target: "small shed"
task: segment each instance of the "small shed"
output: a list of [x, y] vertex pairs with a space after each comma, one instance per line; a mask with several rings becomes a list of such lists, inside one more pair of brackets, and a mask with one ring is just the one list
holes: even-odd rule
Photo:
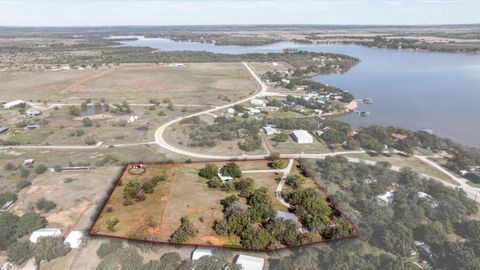
[[74, 249], [79, 248], [84, 236], [84, 233], [81, 231], [71, 231], [65, 240], [64, 243], [70, 246], [70, 248]]
[[33, 165], [34, 161], [34, 159], [26, 159], [23, 161], [23, 165], [28, 166]]
[[40, 229], [33, 232], [29, 238], [30, 242], [35, 243], [37, 243], [38, 239], [44, 237], [57, 237], [61, 236], [61, 229], [57, 228], [43, 228], [45, 229]]
[[237, 258], [235, 263], [239, 265], [245, 270], [263, 270], [264, 264], [264, 258], [257, 257], [244, 255], [239, 255]]
[[202, 247], [197, 247], [192, 253], [192, 260], [199, 260], [201, 257], [206, 256], [212, 256], [213, 254], [213, 250], [212, 248]]
[[5, 133], [9, 131], [9, 127], [1, 126], [0, 127], [0, 134], [1, 134]]

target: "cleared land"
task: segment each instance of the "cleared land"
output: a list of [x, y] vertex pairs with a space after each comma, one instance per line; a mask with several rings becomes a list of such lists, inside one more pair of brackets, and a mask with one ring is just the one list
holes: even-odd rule
[[[214, 221], [223, 219], [224, 215], [221, 200], [231, 195], [238, 195], [239, 191], [234, 190], [226, 191], [208, 186], [208, 179], [199, 176], [199, 170], [209, 163], [220, 167], [232, 161], [221, 161], [219, 162], [180, 163], [158, 163], [142, 164], [144, 172], [140, 174], [132, 174], [131, 171], [139, 164], [131, 164], [127, 165], [116, 186], [91, 229], [91, 234], [106, 236], [162, 242], [169, 242], [171, 236], [181, 225], [181, 217], [187, 217], [195, 228], [196, 234], [188, 239], [184, 244], [241, 247], [239, 237], [234, 235], [219, 236], [213, 228]], [[279, 181], [284, 173], [268, 168], [268, 160], [253, 160], [236, 162], [244, 173], [242, 178], [249, 177], [254, 179], [254, 189], [265, 187], [271, 200], [274, 210], [288, 211], [287, 207], [278, 201], [275, 194]], [[165, 179], [158, 183], [153, 193], [147, 194], [145, 200], [137, 201], [130, 205], [125, 205], [126, 187], [130, 180], [135, 180], [142, 184], [159, 175], [163, 175]], [[303, 188], [318, 187], [313, 178], [306, 178]], [[302, 174], [299, 163], [295, 161], [291, 174]], [[107, 223], [118, 218], [118, 224], [109, 229]], [[311, 241], [315, 242], [324, 240], [319, 236]], [[284, 191], [294, 191], [291, 187], [285, 186]], [[268, 249], [285, 247], [278, 244]], [[241, 204], [246, 204], [245, 198], [240, 198]], [[322, 192], [324, 200], [327, 196]], [[350, 237], [355, 235], [346, 235]]]
[[174, 103], [211, 105], [228, 101], [218, 98], [222, 96], [234, 100], [248, 95], [256, 89], [256, 83], [241, 63], [189, 63], [182, 66], [175, 66], [150, 64], [124, 65], [108, 68], [100, 68], [96, 70], [70, 70], [46, 72], [25, 72], [0, 74], [1, 83], [0, 88], [0, 100], [8, 101], [18, 99], [77, 102], [86, 98], [96, 99], [102, 97], [113, 102], [120, 102], [124, 100], [134, 103], [148, 103], [149, 99], [161, 99], [168, 98]]

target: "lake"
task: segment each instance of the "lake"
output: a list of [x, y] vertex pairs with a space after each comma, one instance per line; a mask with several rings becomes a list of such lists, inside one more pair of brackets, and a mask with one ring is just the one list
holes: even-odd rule
[[373, 98], [373, 105], [360, 105], [359, 109], [371, 112], [370, 117], [360, 117], [354, 113], [340, 118], [344, 121], [348, 122], [357, 127], [373, 124], [397, 126], [413, 130], [432, 129], [436, 134], [470, 146], [480, 146], [480, 55], [473, 55], [431, 52], [421, 52], [389, 49], [371, 48], [355, 45], [334, 44], [330, 45], [312, 44], [297, 44], [290, 42], [283, 42], [260, 46], [237, 46], [233, 45], [221, 46], [196, 42], [177, 42], [161, 38], [145, 38], [141, 37], [137, 40], [121, 42], [125, 46], [146, 46], [167, 51], [178, 51], [185, 50], [235, 54], [279, 52], [286, 48], [295, 48], [309, 51], [339, 53], [348, 55], [361, 59], [360, 63], [344, 74], [320, 75], [312, 78], [316, 81], [336, 86], [349, 91], [357, 98]]

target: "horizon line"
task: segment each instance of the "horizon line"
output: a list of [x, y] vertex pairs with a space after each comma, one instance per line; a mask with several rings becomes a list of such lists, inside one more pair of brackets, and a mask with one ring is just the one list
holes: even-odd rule
[[441, 24], [313, 24], [291, 23], [284, 24], [280, 23], [276, 24], [275, 23], [269, 24], [137, 24], [123, 24], [101, 25], [0, 25], [1, 28], [70, 28], [86, 28], [91, 27], [95, 28], [106, 27], [203, 27], [207, 26], [211, 27], [232, 26], [247, 26], [251, 27], [266, 26], [331, 26], [357, 26], [384, 27], [390, 27], [394, 26], [407, 27], [430, 27], [434, 26], [438, 27], [443, 26], [480, 26], [480, 22], [476, 22], [474, 23], [463, 23]]

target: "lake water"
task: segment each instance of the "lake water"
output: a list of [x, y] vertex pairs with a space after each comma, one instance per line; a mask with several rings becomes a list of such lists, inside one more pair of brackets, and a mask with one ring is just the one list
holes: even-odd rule
[[296, 48], [309, 51], [339, 53], [359, 58], [361, 62], [349, 71], [343, 74], [320, 75], [312, 78], [317, 81], [333, 85], [349, 91], [357, 98], [373, 98], [373, 105], [360, 105], [360, 110], [371, 111], [370, 117], [360, 117], [354, 113], [340, 119], [358, 127], [373, 124], [397, 126], [413, 130], [432, 129], [438, 135], [449, 138], [467, 145], [480, 146], [480, 55], [474, 55], [428, 52], [419, 52], [387, 49], [369, 48], [361, 46], [336, 44], [332, 45], [304, 44], [297, 44], [290, 42], [282, 42], [261, 46], [220, 46], [195, 42], [175, 42], [167, 39], [155, 38], [139, 38], [139, 40], [121, 42], [127, 46], [146, 46], [167, 51], [178, 51], [185, 50], [235, 54], [279, 52], [286, 48]]

